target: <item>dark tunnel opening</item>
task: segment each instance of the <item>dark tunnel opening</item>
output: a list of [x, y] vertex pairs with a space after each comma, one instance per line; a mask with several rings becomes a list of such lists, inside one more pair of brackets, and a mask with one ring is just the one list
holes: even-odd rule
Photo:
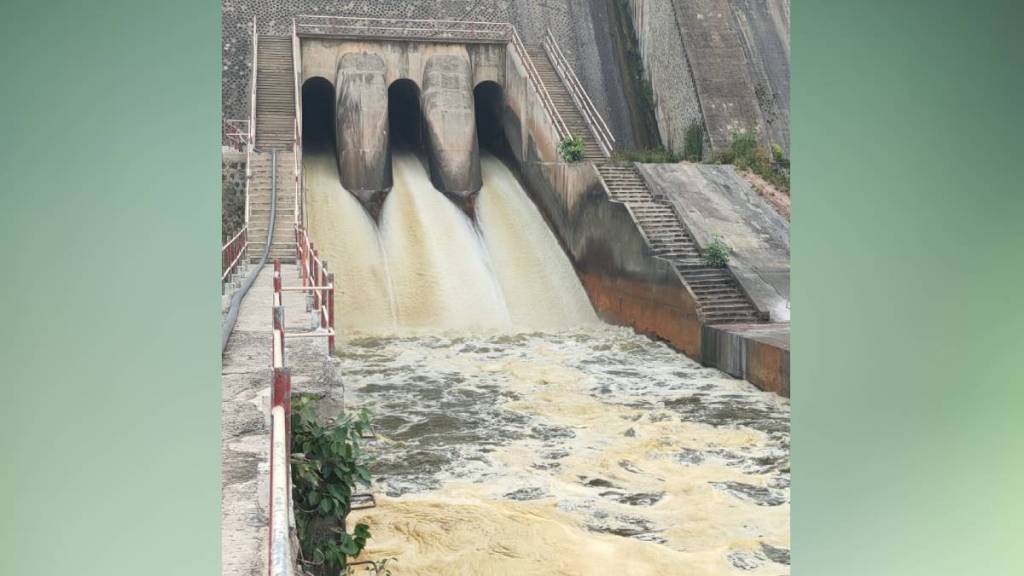
[[312, 77], [304, 83], [302, 89], [302, 124], [303, 148], [310, 152], [329, 152], [334, 154], [336, 149], [335, 118], [335, 90], [331, 82], [321, 77]]
[[395, 150], [420, 152], [423, 148], [423, 123], [420, 105], [420, 89], [413, 81], [406, 79], [400, 79], [392, 83], [388, 90], [388, 114], [390, 146]]
[[477, 136], [480, 148], [496, 155], [502, 156], [506, 148], [502, 118], [504, 103], [503, 91], [500, 85], [491, 81], [483, 81], [474, 88], [474, 100]]

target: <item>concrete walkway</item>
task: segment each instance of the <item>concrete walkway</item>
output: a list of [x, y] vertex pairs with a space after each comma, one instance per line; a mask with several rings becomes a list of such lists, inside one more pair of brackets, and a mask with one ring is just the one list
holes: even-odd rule
[[[267, 555], [269, 479], [268, 474], [270, 422], [269, 412], [272, 371], [270, 367], [272, 334], [273, 268], [267, 264], [242, 302], [237, 323], [222, 359], [222, 575], [227, 576], [255, 576], [267, 573]], [[286, 341], [285, 364], [293, 370], [293, 387], [316, 378], [324, 366], [327, 355], [326, 338], [304, 338]], [[303, 292], [284, 292], [286, 331], [303, 331], [313, 328], [313, 317], [306, 309], [307, 295]], [[282, 279], [284, 287], [300, 285], [297, 265], [282, 265]]]

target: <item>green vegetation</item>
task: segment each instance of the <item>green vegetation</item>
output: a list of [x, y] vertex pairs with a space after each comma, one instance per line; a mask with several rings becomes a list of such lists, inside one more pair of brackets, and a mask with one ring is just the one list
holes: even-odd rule
[[703, 159], [704, 130], [702, 124], [698, 121], [694, 120], [688, 126], [685, 132], [684, 139], [684, 149], [683, 158], [689, 161], [698, 162]]
[[358, 485], [370, 486], [368, 460], [361, 448], [361, 437], [370, 427], [370, 415], [363, 409], [355, 417], [347, 416], [338, 421], [332, 419], [323, 424], [317, 417], [313, 398], [306, 396], [295, 396], [292, 407], [291, 430], [293, 496], [297, 527], [303, 561], [306, 567], [316, 576], [334, 576], [347, 573], [349, 559], [358, 556], [371, 536], [368, 525], [360, 523], [349, 533], [345, 521], [351, 510], [351, 499]]
[[790, 162], [784, 157], [783, 150], [778, 145], [774, 145], [771, 150], [759, 145], [756, 135], [749, 133], [733, 133], [730, 149], [718, 153], [716, 161], [721, 164], [733, 164], [738, 170], [749, 170], [767, 181], [781, 192], [788, 194], [790, 186], [788, 170]]
[[722, 240], [720, 236], [716, 234], [709, 245], [704, 248], [702, 257], [705, 264], [710, 267], [723, 268], [727, 265], [730, 256], [731, 250]]
[[682, 156], [677, 155], [661, 146], [651, 149], [629, 150], [622, 150], [613, 152], [613, 160], [618, 161], [627, 161], [645, 163], [675, 163], [683, 160]]
[[577, 162], [583, 159], [584, 149], [584, 142], [580, 136], [570, 135], [562, 139], [558, 146], [558, 152], [561, 158], [567, 162]]

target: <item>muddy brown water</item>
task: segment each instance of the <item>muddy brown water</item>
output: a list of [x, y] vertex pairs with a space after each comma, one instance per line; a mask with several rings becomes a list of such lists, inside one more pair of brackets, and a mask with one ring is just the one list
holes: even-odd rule
[[789, 573], [789, 401], [695, 363], [662, 343], [598, 322], [567, 260], [522, 189], [501, 165], [486, 158], [477, 222], [472, 222], [431, 187], [421, 166], [410, 158], [396, 158], [396, 187], [384, 204], [381, 222], [374, 222], [339, 184], [330, 158], [306, 158], [312, 234], [340, 282], [338, 368], [348, 408], [367, 407], [374, 413], [378, 440], [370, 443], [378, 507], [353, 514], [374, 533], [365, 555], [372, 558], [396, 557], [395, 575], [777, 575]]

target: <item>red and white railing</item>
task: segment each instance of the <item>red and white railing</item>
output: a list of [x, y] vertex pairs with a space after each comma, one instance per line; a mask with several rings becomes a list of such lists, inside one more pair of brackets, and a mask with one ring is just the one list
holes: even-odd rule
[[328, 350], [333, 351], [335, 342], [335, 336], [334, 275], [328, 271], [327, 262], [320, 259], [319, 254], [303, 226], [296, 225], [296, 260], [299, 266], [300, 278], [302, 283], [301, 287], [289, 287], [284, 290], [298, 290], [311, 292], [312, 298], [312, 306], [319, 319], [320, 330], [304, 334], [311, 336], [326, 336], [328, 340]]
[[247, 226], [243, 225], [242, 229], [231, 239], [222, 246], [222, 285], [228, 280], [237, 268], [239, 263], [243, 260], [247, 251]]
[[270, 503], [268, 560], [269, 576], [292, 576], [291, 533], [291, 511], [290, 438], [290, 406], [291, 384], [290, 371], [284, 366], [285, 336], [284, 309], [282, 295], [281, 263], [275, 260], [273, 274], [273, 309], [271, 365], [273, 371], [271, 417], [270, 462]]
[[245, 152], [250, 140], [249, 119], [225, 119], [223, 127], [224, 132], [222, 142], [229, 147], [240, 152]]
[[548, 28], [542, 46], [577, 106], [606, 157], [611, 156], [615, 139], [607, 125], [599, 113], [570, 65], [561, 50], [552, 32]]

